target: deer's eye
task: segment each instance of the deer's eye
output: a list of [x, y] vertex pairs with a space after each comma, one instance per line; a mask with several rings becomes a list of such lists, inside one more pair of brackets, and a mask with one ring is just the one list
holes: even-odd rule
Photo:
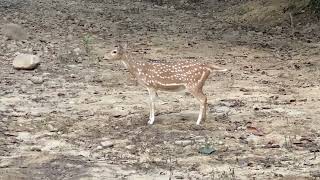
[[118, 52], [116, 51], [111, 52], [114, 54], [115, 54]]

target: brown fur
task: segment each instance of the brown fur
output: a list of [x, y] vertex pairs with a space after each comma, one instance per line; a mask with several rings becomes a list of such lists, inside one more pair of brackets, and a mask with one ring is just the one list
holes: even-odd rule
[[104, 59], [115, 60], [121, 60], [126, 67], [129, 71], [138, 81], [138, 83], [142, 85], [148, 89], [151, 98], [151, 102], [150, 106], [151, 108], [149, 124], [152, 124], [154, 120], [154, 99], [158, 90], [167, 91], [178, 91], [186, 89], [192, 94], [193, 94], [200, 103], [200, 111], [197, 123], [199, 125], [201, 120], [206, 118], [206, 113], [207, 99], [202, 90], [203, 87], [211, 71], [226, 71], [226, 69], [223, 69], [217, 66], [198, 62], [190, 61], [166, 63], [164, 62], [148, 62], [136, 61], [131, 58], [129, 58], [125, 48], [121, 46], [117, 46], [110, 54], [105, 55]]

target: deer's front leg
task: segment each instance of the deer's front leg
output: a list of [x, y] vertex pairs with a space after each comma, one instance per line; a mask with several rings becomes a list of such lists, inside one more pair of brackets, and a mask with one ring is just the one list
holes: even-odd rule
[[150, 109], [150, 114], [148, 124], [153, 124], [155, 119], [155, 99], [157, 95], [156, 91], [154, 89], [150, 88], [148, 88], [148, 90], [150, 98], [150, 103], [149, 101]]

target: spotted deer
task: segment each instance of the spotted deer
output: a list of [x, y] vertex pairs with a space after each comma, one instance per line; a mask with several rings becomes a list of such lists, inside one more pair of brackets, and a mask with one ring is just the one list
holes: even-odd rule
[[105, 54], [103, 58], [104, 60], [115, 61], [121, 61], [131, 74], [134, 78], [135, 77], [139, 84], [147, 88], [148, 92], [150, 96], [150, 114], [148, 124], [153, 124], [155, 119], [155, 99], [157, 96], [157, 91], [170, 91], [175, 92], [187, 89], [200, 103], [200, 110], [196, 124], [199, 125], [201, 121], [206, 119], [207, 98], [203, 92], [203, 87], [208, 77], [212, 71], [226, 71], [228, 70], [217, 66], [193, 61], [169, 62], [150, 62], [136, 61], [130, 57], [127, 51], [127, 47], [125, 44], [124, 46], [118, 45], [110, 52]]

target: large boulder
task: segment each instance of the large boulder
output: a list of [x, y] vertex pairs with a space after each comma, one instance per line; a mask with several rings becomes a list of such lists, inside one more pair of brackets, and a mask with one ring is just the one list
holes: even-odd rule
[[17, 24], [9, 23], [11, 24], [6, 24], [2, 26], [1, 31], [1, 33], [7, 37], [8, 39], [17, 40], [24, 40], [28, 39], [28, 34], [26, 30], [21, 26]]
[[36, 68], [40, 63], [40, 59], [37, 55], [27, 54], [18, 54], [14, 59], [12, 64], [15, 69], [30, 70], [32, 70]]

